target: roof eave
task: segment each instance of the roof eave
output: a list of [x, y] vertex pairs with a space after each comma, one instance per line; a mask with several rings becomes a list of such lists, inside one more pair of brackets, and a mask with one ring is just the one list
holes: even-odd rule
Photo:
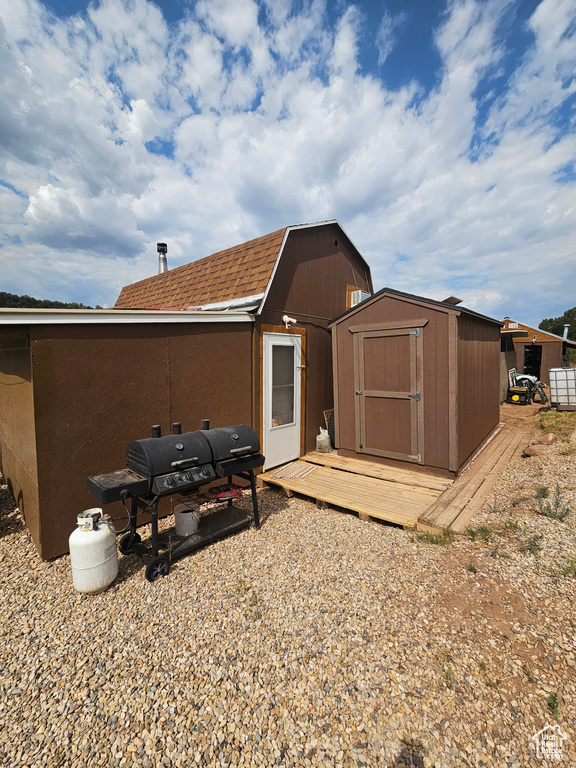
[[148, 324], [171, 323], [189, 324], [212, 323], [231, 323], [254, 322], [254, 315], [248, 312], [236, 311], [174, 311], [143, 309], [138, 310], [130, 309], [76, 310], [45, 309], [0, 309], [0, 326], [59, 325], [111, 324]]

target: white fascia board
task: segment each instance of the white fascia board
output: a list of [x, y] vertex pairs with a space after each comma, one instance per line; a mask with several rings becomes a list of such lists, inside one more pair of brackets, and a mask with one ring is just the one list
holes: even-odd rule
[[160, 324], [171, 323], [182, 324], [215, 323], [233, 323], [254, 322], [254, 316], [248, 312], [186, 311], [140, 310], [106, 309], [99, 310], [23, 309], [0, 309], [0, 326], [12, 325], [63, 325], [104, 324]]
[[223, 301], [211, 304], [201, 305], [203, 311], [226, 311], [228, 312], [235, 309], [247, 311], [249, 309], [253, 309], [259, 306], [261, 300], [264, 296], [264, 292], [260, 294]]
[[290, 226], [286, 227], [284, 237], [270, 277], [265, 291], [256, 313], [257, 314], [261, 313], [265, 303], [273, 281], [286, 243], [290, 232], [310, 228], [314, 228], [320, 226], [331, 225], [335, 224], [339, 226], [338, 220], [334, 219], [325, 221], [299, 225]]

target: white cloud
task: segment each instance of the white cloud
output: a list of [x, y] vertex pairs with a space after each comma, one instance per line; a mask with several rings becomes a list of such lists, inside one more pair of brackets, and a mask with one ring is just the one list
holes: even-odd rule
[[[59, 19], [34, 0], [0, 0], [7, 40], [0, 42], [0, 63], [6, 83], [0, 96], [0, 181], [0, 223], [3, 236], [1, 289], [97, 304], [113, 303], [121, 285], [156, 272], [155, 241], [167, 241], [171, 267], [288, 224], [338, 217], [373, 268], [375, 283], [442, 298], [454, 292], [480, 311], [517, 315], [524, 304], [530, 321], [562, 312], [573, 302], [575, 212], [574, 180], [558, 183], [558, 174], [576, 160], [573, 128], [559, 130], [557, 118], [575, 87], [574, 6], [569, 0], [544, 0], [527, 24], [534, 40], [507, 80], [502, 76], [507, 54], [505, 17], [514, 10], [514, 2], [451, 0], [434, 38], [441, 60], [437, 87], [427, 94], [416, 81], [397, 91], [361, 68], [361, 5], [344, 7], [333, 25], [324, 0], [293, 3], [288, 0], [201, 0], [180, 23], [168, 25], [157, 6], [144, 0], [101, 0], [85, 14]], [[408, 17], [385, 16], [373, 38], [382, 62], [399, 40], [397, 33]]]
[[376, 37], [376, 44], [378, 51], [378, 64], [382, 66], [396, 45], [396, 38], [397, 30], [402, 27], [407, 17], [407, 12], [402, 12], [394, 16], [385, 8], [378, 30]]

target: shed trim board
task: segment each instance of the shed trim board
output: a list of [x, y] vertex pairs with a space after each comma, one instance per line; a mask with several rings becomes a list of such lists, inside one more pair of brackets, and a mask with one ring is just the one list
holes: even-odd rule
[[449, 401], [448, 405], [449, 411], [448, 415], [449, 419], [449, 470], [455, 473], [459, 470], [458, 419], [458, 384], [457, 380], [458, 362], [458, 345], [457, 341], [458, 317], [454, 314], [449, 315], [448, 356], [448, 383]]
[[391, 330], [398, 329], [406, 329], [423, 328], [427, 325], [428, 321], [427, 319], [420, 319], [418, 320], [409, 320], [392, 322], [374, 323], [370, 323], [366, 325], [356, 326], [352, 326], [348, 329], [350, 333]]

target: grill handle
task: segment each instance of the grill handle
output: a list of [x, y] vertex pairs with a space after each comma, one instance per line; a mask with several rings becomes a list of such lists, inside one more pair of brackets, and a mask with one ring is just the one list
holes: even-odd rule
[[250, 446], [245, 446], [232, 449], [228, 452], [231, 454], [239, 454], [249, 452], [253, 451], [252, 450], [252, 446], [248, 445]]
[[198, 460], [198, 456], [189, 458], [177, 461], [171, 462], [171, 466], [175, 469], [181, 469], [191, 467], [197, 464]]

